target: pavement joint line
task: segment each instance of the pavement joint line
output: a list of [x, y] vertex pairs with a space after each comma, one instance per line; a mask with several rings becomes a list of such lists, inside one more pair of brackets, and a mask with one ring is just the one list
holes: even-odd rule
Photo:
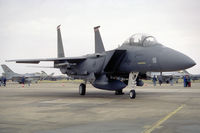
[[161, 123], [162, 124], [167, 120], [174, 115], [179, 111], [186, 105], [184, 104], [183, 104], [180, 106], [172, 112], [171, 112], [167, 115], [158, 121], [149, 128], [142, 132], [145, 133], [150, 133], [156, 129], [156, 128], [160, 127]]

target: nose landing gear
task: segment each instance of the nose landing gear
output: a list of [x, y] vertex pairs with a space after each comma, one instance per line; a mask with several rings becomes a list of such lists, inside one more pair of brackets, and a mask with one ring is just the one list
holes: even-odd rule
[[136, 95], [136, 94], [135, 90], [131, 90], [129, 94], [130, 98], [131, 99], [135, 99]]
[[129, 95], [130, 99], [135, 99], [136, 97], [136, 93], [134, 89], [136, 86], [136, 81], [138, 74], [139, 73], [131, 72], [129, 75], [129, 80], [128, 85], [130, 88], [134, 88], [130, 91]]

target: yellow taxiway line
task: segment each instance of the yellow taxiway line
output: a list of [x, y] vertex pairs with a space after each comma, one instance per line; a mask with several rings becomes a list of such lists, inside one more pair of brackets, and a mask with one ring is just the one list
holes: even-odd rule
[[144, 131], [143, 133], [150, 133], [155, 130], [155, 129], [161, 127], [159, 126], [167, 120], [174, 115], [184, 107], [186, 105], [182, 104], [184, 105], [179, 106], [177, 109], [172, 112], [171, 112], [163, 118], [158, 121], [153, 125], [149, 128]]

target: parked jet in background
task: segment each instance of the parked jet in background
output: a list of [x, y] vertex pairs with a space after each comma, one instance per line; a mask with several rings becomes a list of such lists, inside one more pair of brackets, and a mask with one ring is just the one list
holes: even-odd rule
[[178, 83], [178, 79], [182, 79], [185, 74], [183, 70], [179, 71], [167, 72], [161, 72], [163, 73], [157, 72], [150, 72], [151, 75], [150, 76], [152, 79], [154, 76], [154, 75], [158, 78], [156, 79], [161, 79], [162, 81], [162, 83], [170, 83], [170, 79], [172, 78], [174, 82], [175, 81], [177, 83]]
[[37, 73], [41, 75], [41, 80], [48, 80], [55, 74], [53, 73], [52, 73], [48, 75], [46, 72], [42, 71], [41, 70], [41, 74], [39, 73]]
[[[94, 87], [105, 90], [111, 90], [116, 92], [116, 94], [123, 94], [123, 90], [128, 84], [132, 87], [136, 86], [142, 86], [143, 82], [140, 80], [146, 77], [146, 72], [155, 72], [176, 71], [186, 69], [191, 67], [196, 64], [191, 58], [179, 52], [164, 46], [158, 42], [156, 40], [153, 36], [138, 34], [136, 34], [127, 39], [119, 48], [109, 51], [105, 51], [99, 30], [100, 26], [94, 27], [95, 37], [95, 52], [96, 53], [78, 57], [65, 57], [62, 41], [60, 29], [60, 24], [57, 28], [57, 38], [58, 36], [57, 45], [57, 58], [31, 59], [13, 60], [9, 60], [18, 63], [35, 63], [37, 64], [41, 61], [54, 61], [54, 68], [59, 68], [62, 73], [67, 75], [75, 79], [81, 79], [86, 82], [80, 84], [79, 89], [80, 95], [85, 95], [86, 89], [86, 83], [90, 82]], [[130, 98], [135, 98], [136, 94], [134, 89], [130, 91]]]
[[42, 78], [43, 76], [42, 80], [47, 80], [54, 81], [59, 80], [63, 80], [70, 79], [65, 75], [54, 75], [54, 73], [52, 73], [48, 75], [46, 72], [42, 71], [41, 70]]
[[191, 76], [190, 77], [193, 81], [198, 80], [200, 79], [200, 74], [190, 74], [188, 71], [184, 70], [184, 74], [185, 72], [184, 76], [185, 75]]
[[30, 73], [24, 74], [19, 74], [12, 71], [8, 66], [3, 64], [2, 66], [1, 64], [3, 71], [4, 71], [3, 76], [6, 77], [7, 80], [13, 80], [11, 81], [20, 83], [24, 82], [22, 80], [23, 78], [25, 83], [38, 82], [36, 81], [40, 80], [41, 76], [34, 73], [28, 74]]

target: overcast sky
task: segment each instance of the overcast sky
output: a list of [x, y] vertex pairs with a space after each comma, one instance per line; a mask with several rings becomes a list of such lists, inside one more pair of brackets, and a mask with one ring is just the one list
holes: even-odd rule
[[[99, 25], [101, 26], [100, 30], [106, 51], [116, 48], [126, 40], [130, 35], [137, 33], [146, 33], [151, 34], [157, 38], [157, 40], [166, 46], [179, 51], [191, 57], [198, 64], [188, 70], [192, 73], [200, 73], [200, 21], [200, 0], [117, 0], [38, 0], [0, 0], [0, 64], [6, 64], [16, 72], [18, 73], [37, 72], [44, 70], [48, 73], [54, 72], [59, 73], [59, 70], [55, 69], [34, 68], [30, 67], [26, 64], [7, 63], [5, 60], [10, 59], [44, 58], [52, 57], [56, 57], [57, 53], [56, 46], [56, 29], [57, 25], [61, 24], [61, 29], [64, 47], [66, 56], [78, 56], [95, 52], [94, 51], [94, 38], [93, 27]], [[54, 65], [51, 63], [42, 63], [41, 66]], [[3, 73], [2, 69], [0, 69], [0, 73]]]

